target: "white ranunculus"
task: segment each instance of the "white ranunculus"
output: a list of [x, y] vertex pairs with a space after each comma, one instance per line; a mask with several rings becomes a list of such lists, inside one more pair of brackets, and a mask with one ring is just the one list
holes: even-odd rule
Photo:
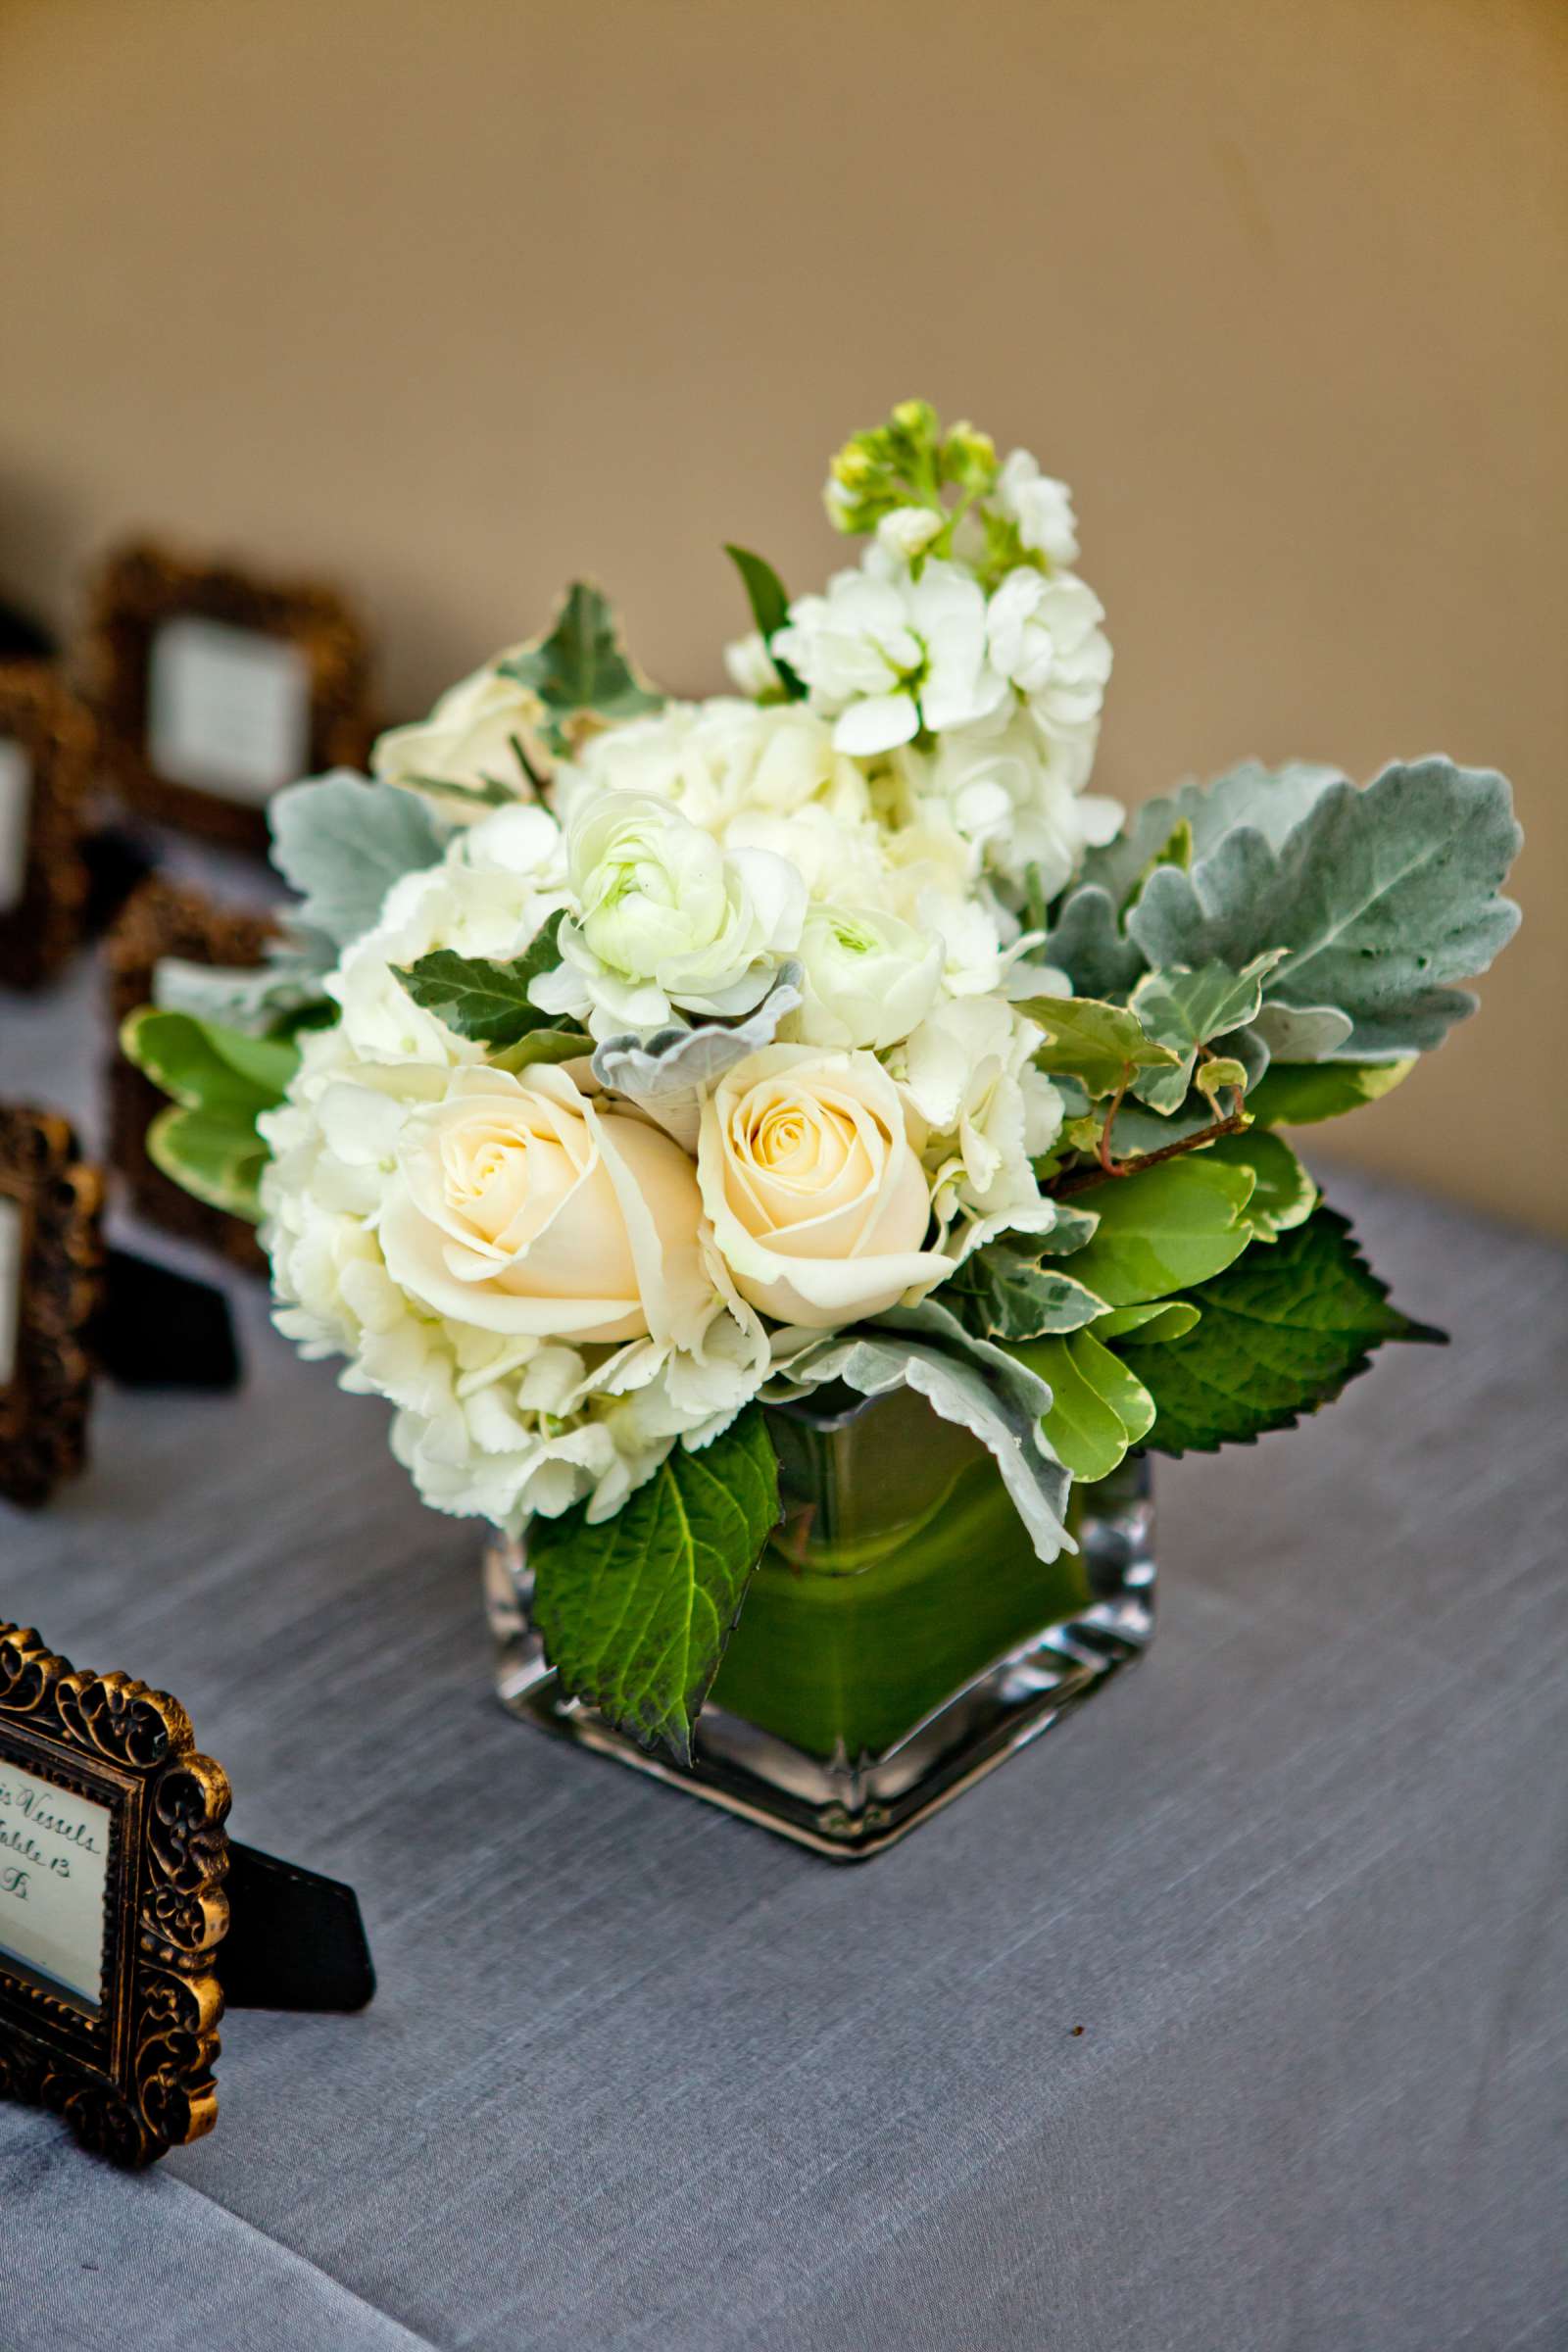
[[609, 789], [667, 801], [692, 822], [722, 840], [735, 819], [749, 815], [783, 816], [818, 807], [846, 824], [863, 821], [870, 811], [866, 781], [852, 760], [834, 749], [831, 731], [821, 718], [799, 703], [763, 707], [725, 696], [701, 705], [670, 705], [658, 715], [604, 731], [583, 746], [575, 760], [558, 769], [555, 785], [556, 806], [569, 821], [592, 796]]
[[771, 639], [772, 651], [806, 683], [812, 707], [835, 721], [833, 739], [840, 752], [868, 758], [911, 741], [922, 729], [936, 733], [985, 720], [1004, 708], [1008, 687], [988, 662], [986, 600], [976, 580], [952, 563], [928, 561], [918, 581], [883, 548], [873, 546], [860, 568], [835, 574], [825, 595], [801, 598], [790, 606], [787, 625]]
[[805, 973], [803, 1004], [787, 1023], [783, 1035], [806, 1044], [877, 1050], [904, 1039], [929, 1009], [941, 986], [944, 962], [944, 940], [875, 908], [828, 904], [813, 906], [808, 913], [799, 950]]
[[891, 1063], [928, 1132], [923, 1153], [939, 1226], [960, 1253], [1007, 1226], [1045, 1231], [1054, 1219], [1054, 1205], [1042, 1197], [1030, 1162], [1049, 1149], [1060, 1128], [1063, 1108], [1058, 1091], [1030, 1061], [1045, 1033], [1006, 1004], [991, 996], [942, 1003], [915, 1031]]
[[972, 733], [940, 742], [929, 757], [911, 751], [901, 755], [902, 770], [914, 803], [935, 799], [947, 808], [957, 830], [981, 851], [989, 867], [1021, 885], [1034, 868], [1044, 897], [1052, 898], [1070, 881], [1086, 848], [1111, 840], [1125, 814], [1118, 802], [1081, 790], [1092, 768], [1096, 728], [1047, 736], [1020, 715], [998, 733]]
[[1098, 723], [1113, 657], [1102, 627], [1103, 610], [1092, 589], [1070, 573], [1048, 577], [1029, 567], [1020, 567], [1007, 574], [989, 602], [987, 621], [988, 651], [993, 668], [1019, 690], [1042, 733], [1071, 736]]
[[711, 1318], [715, 1302], [699, 1237], [701, 1203], [690, 1159], [665, 1134], [635, 1117], [598, 1108], [559, 1066], [533, 1065], [518, 1075], [486, 1066], [451, 1071], [440, 1100], [403, 1118], [394, 1145], [399, 1181], [389, 1185], [378, 1220], [388, 1273], [403, 1290], [442, 1317], [494, 1332], [585, 1345], [645, 1337], [690, 1346]]
[[371, 754], [372, 772], [379, 780], [408, 785], [416, 780], [455, 786], [472, 791], [494, 783], [526, 799], [533, 788], [514, 747], [537, 725], [542, 708], [533, 692], [488, 663], [443, 693], [426, 719], [387, 730], [377, 739]]
[[532, 983], [533, 1002], [547, 1012], [586, 1019], [597, 1037], [667, 1024], [674, 1010], [714, 1018], [750, 1011], [770, 987], [781, 960], [799, 942], [806, 905], [806, 889], [794, 864], [763, 850], [726, 849], [668, 803], [646, 795], [611, 791], [589, 797], [579, 805], [569, 831], [568, 875], [577, 912], [560, 927], [561, 965]]
[[1054, 567], [1068, 567], [1076, 559], [1079, 551], [1070, 491], [1065, 483], [1042, 473], [1037, 459], [1021, 449], [1012, 451], [1003, 466], [991, 499], [997, 508], [1016, 524], [1022, 545], [1043, 555]]
[[786, 1045], [769, 1047], [740, 1062], [721, 1079], [704, 1109], [698, 1158], [700, 1184], [716, 1244], [742, 1297], [761, 1312], [786, 1324], [828, 1330], [884, 1311], [906, 1296], [921, 1297], [951, 1271], [952, 1260], [924, 1248], [930, 1217], [930, 1191], [919, 1155], [925, 1133], [874, 1055]]
[[376, 926], [350, 946], [325, 987], [342, 1007], [345, 1036], [360, 1058], [388, 1061], [482, 1059], [482, 1048], [457, 1036], [416, 1004], [392, 969], [442, 947], [468, 956], [504, 958], [519, 955], [554, 910], [564, 903], [565, 854], [561, 830], [550, 813], [533, 805], [496, 811], [454, 839], [440, 864], [404, 875], [391, 887]]

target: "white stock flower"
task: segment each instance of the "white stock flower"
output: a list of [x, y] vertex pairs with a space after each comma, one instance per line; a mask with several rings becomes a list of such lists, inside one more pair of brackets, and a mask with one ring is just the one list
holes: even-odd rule
[[999, 733], [974, 733], [940, 741], [929, 756], [908, 751], [901, 756], [902, 774], [914, 804], [935, 800], [947, 808], [956, 829], [981, 852], [988, 866], [1016, 884], [1025, 884], [1034, 868], [1044, 897], [1053, 898], [1068, 883], [1087, 847], [1108, 842], [1119, 829], [1124, 812], [1119, 802], [1081, 790], [1092, 766], [1095, 731], [1091, 726], [1079, 737], [1045, 735], [1020, 715]]
[[1022, 545], [1043, 555], [1054, 567], [1066, 567], [1076, 560], [1079, 550], [1069, 485], [1042, 473], [1037, 459], [1020, 448], [1010, 453], [1003, 466], [991, 498], [994, 505], [1016, 524]]
[[909, 562], [923, 553], [944, 528], [944, 516], [932, 509], [910, 506], [896, 509], [882, 517], [877, 526], [876, 535], [879, 544], [896, 558]]
[[379, 780], [408, 785], [416, 780], [475, 790], [494, 782], [525, 799], [533, 788], [515, 750], [515, 740], [524, 740], [540, 716], [540, 704], [531, 691], [488, 663], [444, 692], [426, 719], [384, 731], [372, 747], [371, 770]]
[[725, 670], [731, 681], [741, 694], [754, 700], [778, 691], [781, 685], [780, 676], [760, 631], [753, 630], [741, 638], [727, 643], [723, 650]]
[[942, 981], [945, 944], [932, 930], [918, 931], [896, 916], [869, 907], [814, 905], [808, 913], [799, 950], [805, 973], [803, 1004], [785, 1023], [784, 1037], [807, 1044], [877, 1050], [889, 1047], [907, 1035], [933, 1004]]
[[1045, 1033], [1009, 1005], [991, 996], [944, 1003], [913, 1032], [891, 1065], [929, 1132], [924, 1153], [938, 1224], [960, 1255], [1005, 1227], [1047, 1231], [1054, 1218], [1054, 1204], [1042, 1196], [1030, 1162], [1049, 1149], [1060, 1127], [1064, 1107], [1056, 1088], [1030, 1061]]
[[839, 751], [858, 757], [873, 756], [911, 741], [922, 729], [933, 732], [973, 724], [998, 712], [1007, 700], [1006, 683], [987, 663], [986, 599], [976, 580], [953, 564], [932, 560], [917, 580], [883, 549], [872, 547], [859, 569], [835, 574], [825, 595], [804, 597], [790, 606], [787, 625], [771, 639], [772, 650], [807, 685], [813, 708], [835, 720], [833, 740]]
[[996, 671], [1019, 690], [1043, 735], [1085, 744], [1087, 773], [1112, 659], [1110, 646], [1100, 626], [1104, 612], [1094, 592], [1072, 574], [1047, 577], [1027, 566], [1010, 571], [990, 600], [987, 620], [989, 657]]
[[786, 1324], [832, 1330], [885, 1310], [906, 1295], [923, 1296], [952, 1270], [952, 1260], [924, 1248], [931, 1212], [930, 1189], [918, 1155], [925, 1134], [886, 1071], [872, 1054], [785, 1045], [765, 1048], [731, 1068], [719, 1081], [703, 1111], [698, 1159], [700, 1185], [717, 1246], [742, 1297], [762, 1312]]
[[586, 1019], [598, 1038], [625, 1030], [648, 1031], [668, 1022], [673, 1010], [719, 1018], [749, 1011], [768, 990], [781, 959], [799, 943], [806, 903], [805, 885], [791, 862], [762, 850], [726, 850], [667, 802], [629, 792], [606, 792], [582, 801], [570, 826], [567, 871], [577, 912], [559, 928], [562, 965], [532, 982], [532, 1001], [546, 1012]]

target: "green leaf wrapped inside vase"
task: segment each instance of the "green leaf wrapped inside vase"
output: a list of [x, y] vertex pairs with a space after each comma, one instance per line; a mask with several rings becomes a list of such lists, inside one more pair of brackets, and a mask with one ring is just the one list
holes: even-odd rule
[[712, 1679], [768, 1533], [781, 1517], [777, 1461], [760, 1407], [750, 1405], [722, 1436], [698, 1452], [677, 1447], [609, 1521], [589, 1525], [585, 1506], [534, 1522], [528, 1553], [535, 1577], [534, 1616], [551, 1661], [568, 1690], [644, 1744], [662, 1743], [683, 1761], [689, 1759], [692, 1725]]
[[128, 1016], [120, 1034], [122, 1050], [173, 1102], [150, 1123], [146, 1140], [148, 1154], [161, 1171], [199, 1200], [251, 1222], [260, 1221], [259, 1182], [269, 1154], [255, 1124], [260, 1114], [279, 1103], [300, 1060], [299, 1047], [291, 1040], [256, 1037], [184, 1013], [146, 1007]]

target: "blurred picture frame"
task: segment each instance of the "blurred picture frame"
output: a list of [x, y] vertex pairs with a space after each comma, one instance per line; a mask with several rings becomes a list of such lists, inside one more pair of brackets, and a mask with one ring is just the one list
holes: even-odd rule
[[227, 562], [206, 562], [152, 539], [138, 539], [111, 551], [92, 581], [82, 664], [86, 692], [98, 721], [101, 764], [106, 779], [135, 812], [235, 848], [266, 852], [266, 802], [283, 785], [333, 766], [363, 766], [375, 731], [369, 704], [370, 653], [359, 616], [335, 589], [319, 582], [267, 578]]
[[47, 663], [28, 662], [0, 662], [0, 986], [30, 990], [51, 978], [81, 944], [90, 883], [82, 844], [84, 805], [92, 770], [94, 731], [89, 713]]
[[103, 1180], [99, 1170], [83, 1161], [72, 1124], [57, 1111], [0, 1102], [0, 1497], [35, 1508], [83, 1466], [95, 1365], [90, 1335], [103, 1305], [105, 1258], [101, 1228]]
[[147, 1154], [146, 1136], [153, 1119], [168, 1107], [167, 1099], [119, 1048], [120, 1030], [127, 1015], [154, 1002], [155, 968], [166, 956], [203, 965], [249, 966], [259, 964], [275, 925], [266, 910], [220, 903], [199, 890], [155, 874], [142, 883], [127, 901], [105, 939], [103, 951], [107, 982], [107, 1070], [109, 1161], [127, 1191], [132, 1209], [150, 1223], [215, 1251], [244, 1272], [266, 1276], [269, 1264], [250, 1224], [192, 1197], [162, 1172]]

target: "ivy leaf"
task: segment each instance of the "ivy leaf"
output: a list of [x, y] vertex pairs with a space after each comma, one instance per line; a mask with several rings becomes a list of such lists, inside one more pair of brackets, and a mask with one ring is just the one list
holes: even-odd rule
[[450, 950], [437, 950], [420, 957], [412, 965], [391, 967], [413, 1001], [460, 1036], [500, 1049], [513, 1047], [532, 1031], [552, 1028], [553, 1016], [532, 1004], [527, 993], [532, 980], [560, 964], [558, 934], [564, 910], [557, 909], [539, 931], [521, 956], [508, 962], [465, 956]]
[[1144, 1072], [1134, 1083], [1133, 1091], [1159, 1113], [1180, 1108], [1191, 1083], [1199, 1049], [1212, 1039], [1228, 1034], [1251, 1021], [1259, 1010], [1263, 981], [1285, 951], [1273, 950], [1255, 956], [1240, 972], [1217, 960], [1194, 969], [1180, 966], [1151, 971], [1136, 985], [1128, 1008], [1151, 1037], [1170, 1048], [1179, 1058], [1175, 1067]]
[[1275, 1248], [1199, 1287], [1192, 1297], [1201, 1318], [1190, 1335], [1164, 1346], [1125, 1345], [1119, 1352], [1153, 1397], [1156, 1416], [1149, 1444], [1166, 1453], [1206, 1450], [1290, 1426], [1334, 1397], [1369, 1362], [1372, 1349], [1387, 1340], [1439, 1341], [1444, 1335], [1412, 1322], [1389, 1304], [1387, 1291], [1359, 1254], [1348, 1219], [1321, 1205], [1303, 1223], [1281, 1235]]
[[1135, 1014], [1126, 1008], [1093, 999], [1045, 995], [1022, 1000], [1016, 1008], [1047, 1031], [1047, 1041], [1035, 1054], [1035, 1066], [1047, 1072], [1061, 1071], [1081, 1078], [1092, 1098], [1110, 1094], [1122, 1085], [1130, 1072], [1146, 1068], [1173, 1068], [1179, 1056], [1168, 1047], [1149, 1037]]
[[777, 1461], [761, 1408], [753, 1404], [717, 1439], [698, 1452], [678, 1446], [612, 1518], [590, 1525], [584, 1503], [557, 1518], [534, 1518], [527, 1544], [535, 1576], [534, 1620], [564, 1689], [647, 1747], [662, 1742], [682, 1762], [690, 1761], [692, 1728], [714, 1674], [769, 1532], [781, 1519]]
[[1270, 1126], [1316, 1123], [1348, 1112], [1391, 1092], [1416, 1067], [1416, 1055], [1396, 1060], [1378, 1062], [1331, 1061], [1308, 1064], [1274, 1063], [1248, 1093], [1247, 1105], [1259, 1125]]
[[1030, 1236], [1030, 1250], [1037, 1255], [1067, 1255], [1079, 1250], [1092, 1239], [1100, 1221], [1094, 1211], [1074, 1207], [1064, 1202], [1056, 1202], [1054, 1224], [1048, 1230]]
[[807, 689], [797, 673], [771, 653], [771, 638], [787, 621], [789, 599], [780, 579], [764, 559], [736, 545], [726, 542], [724, 550], [736, 566], [746, 591], [756, 626], [764, 641], [788, 700], [804, 699]]
[[254, 1150], [254, 1116], [280, 1102], [301, 1058], [298, 1047], [289, 1041], [260, 1038], [186, 1013], [146, 1007], [129, 1014], [121, 1029], [121, 1045], [127, 1057], [182, 1107], [229, 1114], [251, 1125]]
[[150, 1122], [145, 1141], [149, 1158], [165, 1175], [194, 1197], [219, 1209], [257, 1224], [262, 1214], [259, 1194], [260, 1179], [270, 1155], [256, 1132], [253, 1119], [230, 1110], [187, 1108], [172, 1104]]
[[1194, 1080], [1199, 1090], [1212, 1105], [1216, 1105], [1221, 1093], [1226, 1090], [1246, 1090], [1249, 1076], [1247, 1065], [1238, 1057], [1214, 1056], [1198, 1064], [1194, 1073]]
[[516, 680], [537, 695], [546, 711], [545, 737], [558, 754], [569, 750], [566, 722], [584, 717], [612, 723], [661, 710], [666, 698], [637, 676], [622, 649], [613, 612], [598, 589], [579, 581], [568, 588], [550, 635], [496, 665], [500, 674]]
[[1221, 1139], [1203, 1150], [1209, 1162], [1251, 1171], [1255, 1182], [1241, 1217], [1255, 1239], [1267, 1242], [1304, 1222], [1319, 1201], [1318, 1187], [1285, 1140], [1265, 1129], [1256, 1129]]
[[1045, 1339], [1018, 1349], [1019, 1357], [1050, 1386], [1054, 1401], [1044, 1417], [1044, 1431], [1052, 1449], [1076, 1479], [1093, 1481], [1106, 1476], [1117, 1467], [1130, 1446], [1143, 1441], [1154, 1421], [1154, 1403], [1139, 1378], [1090, 1332], [1081, 1331], [1069, 1337]]
[[1254, 1182], [1252, 1170], [1217, 1163], [1207, 1152], [1099, 1184], [1091, 1195], [1100, 1222], [1095, 1238], [1073, 1259], [1074, 1276], [1112, 1306], [1135, 1304], [1182, 1292], [1216, 1275], [1242, 1253], [1252, 1237], [1243, 1218]]
[[1289, 953], [1265, 985], [1268, 999], [1303, 1008], [1339, 1008], [1354, 1025], [1339, 1052], [1344, 1058], [1396, 1057], [1436, 1047], [1453, 1022], [1474, 1008], [1473, 996], [1446, 984], [1484, 971], [1517, 926], [1519, 909], [1497, 893], [1521, 839], [1503, 777], [1433, 759], [1389, 767], [1361, 792], [1345, 780], [1328, 785], [1281, 844], [1243, 823], [1187, 872], [1163, 866], [1151, 876], [1127, 925], [1152, 965], [1202, 963], [1216, 957], [1238, 969], [1260, 952], [1283, 947]]
[[944, 1299], [966, 1327], [979, 1337], [1006, 1343], [1076, 1331], [1104, 1313], [1106, 1302], [1074, 1279], [1037, 1263], [1030, 1254], [997, 1241], [972, 1252], [944, 1286]]
[[343, 948], [376, 924], [388, 891], [405, 873], [434, 865], [443, 854], [443, 839], [422, 802], [390, 786], [374, 784], [351, 770], [342, 769], [281, 790], [269, 803], [273, 863], [303, 898], [299, 919]]

